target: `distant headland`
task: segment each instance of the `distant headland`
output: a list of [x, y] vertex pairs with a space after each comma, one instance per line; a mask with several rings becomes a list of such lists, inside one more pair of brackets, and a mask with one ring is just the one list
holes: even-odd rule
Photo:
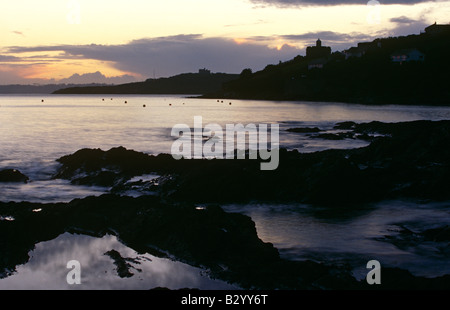
[[99, 86], [74, 87], [57, 90], [53, 94], [173, 94], [200, 95], [213, 92], [220, 90], [223, 84], [232, 80], [239, 78], [239, 74], [213, 73], [206, 69], [201, 69], [196, 73], [185, 73], [167, 78], [149, 79], [143, 82], [128, 83], [119, 85]]

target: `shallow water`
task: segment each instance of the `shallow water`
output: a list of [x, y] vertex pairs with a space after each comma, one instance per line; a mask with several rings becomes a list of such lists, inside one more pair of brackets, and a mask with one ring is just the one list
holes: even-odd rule
[[[349, 265], [354, 267], [355, 276], [365, 277], [366, 273], [365, 264], [371, 260], [378, 260], [384, 267], [396, 267], [406, 269], [416, 276], [435, 277], [450, 273], [450, 255], [447, 248], [449, 243], [437, 242], [426, 242], [417, 247], [401, 248], [380, 239], [386, 236], [397, 236], [400, 227], [405, 227], [414, 232], [420, 232], [428, 229], [442, 227], [450, 224], [450, 203], [442, 203], [424, 204], [402, 201], [385, 201], [380, 203], [369, 205], [356, 211], [320, 209], [304, 205], [275, 205], [259, 204], [241, 205], [237, 204], [224, 206], [225, 211], [238, 212], [248, 215], [255, 221], [258, 235], [263, 241], [272, 243], [279, 250], [282, 257], [294, 260], [304, 260], [308, 259], [329, 264]], [[441, 252], [444, 248], [448, 252]]]
[[[66, 181], [50, 179], [59, 166], [55, 159], [83, 148], [100, 148], [104, 150], [120, 146], [151, 154], [168, 153], [175, 138], [170, 136], [171, 128], [179, 124], [186, 124], [193, 128], [194, 116], [203, 116], [203, 126], [209, 123], [226, 124], [280, 124], [280, 146], [306, 153], [332, 148], [352, 148], [366, 146], [367, 142], [351, 139], [336, 141], [310, 138], [308, 134], [290, 133], [286, 129], [296, 127], [318, 127], [323, 130], [331, 130], [336, 123], [344, 121], [367, 122], [373, 121], [394, 122], [418, 120], [437, 120], [450, 119], [450, 107], [394, 106], [366, 106], [337, 103], [321, 103], [232, 100], [232, 105], [209, 99], [188, 99], [181, 96], [116, 96], [112, 97], [102, 96], [10, 96], [0, 95], [0, 169], [15, 168], [31, 178], [29, 184], [0, 184], [0, 201], [67, 202], [73, 199], [105, 193], [109, 188], [75, 186]], [[231, 205], [224, 207], [229, 211], [241, 212], [250, 216], [256, 222], [259, 238], [274, 244], [285, 258], [298, 260], [311, 259], [328, 263], [350, 264], [356, 277], [362, 278], [366, 273], [365, 265], [369, 260], [378, 259], [383, 266], [395, 266], [407, 269], [416, 275], [433, 276], [450, 273], [449, 257], [439, 253], [440, 244], [424, 244], [417, 248], [401, 249], [388, 242], [379, 240], [386, 235], [395, 235], [400, 222], [420, 230], [450, 223], [449, 204], [426, 204], [396, 201], [369, 206], [358, 213], [338, 212], [329, 215], [325, 210], [296, 205]], [[152, 257], [152, 265], [147, 266], [146, 256], [142, 262], [145, 272], [137, 274], [133, 279], [117, 280], [111, 260], [101, 252], [117, 246], [126, 257], [138, 257], [111, 236], [100, 239], [63, 235], [52, 241], [37, 245], [30, 263], [18, 268], [18, 274], [0, 281], [0, 288], [68, 288], [63, 277], [67, 272], [65, 265], [74, 253], [84, 253], [80, 260], [93, 261], [99, 270], [87, 270], [84, 287], [121, 288], [149, 288], [153, 286], [184, 287], [223, 287], [215, 282], [205, 282], [191, 269], [166, 262], [156, 264], [160, 260]], [[132, 191], [129, 195], [138, 196], [140, 191]], [[141, 177], [148, 180], [154, 177], [150, 175]], [[166, 272], [158, 273], [151, 266]], [[148, 271], [150, 276], [142, 276]]]
[[[0, 290], [66, 290], [70, 289], [91, 290], [107, 290], [111, 289], [134, 290], [150, 289], [161, 287], [172, 289], [192, 288], [226, 290], [240, 289], [219, 280], [211, 279], [205, 271], [167, 258], [159, 258], [149, 254], [139, 254], [119, 242], [116, 237], [109, 235], [99, 238], [82, 235], [74, 235], [66, 233], [50, 241], [38, 243], [33, 251], [29, 253], [30, 259], [28, 263], [17, 267], [17, 271], [9, 277], [0, 280]], [[113, 260], [104, 253], [114, 249], [124, 258], [133, 258], [129, 271], [133, 276], [120, 278]], [[81, 284], [68, 284], [67, 275], [73, 270], [67, 268], [67, 263], [73, 260], [80, 262]]]

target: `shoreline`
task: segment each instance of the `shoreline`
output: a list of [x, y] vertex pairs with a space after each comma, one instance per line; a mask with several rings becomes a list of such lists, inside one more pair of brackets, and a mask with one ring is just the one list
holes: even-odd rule
[[[254, 220], [241, 214], [225, 212], [221, 206], [228, 203], [273, 202], [310, 204], [311, 209], [324, 210], [332, 217], [363, 211], [371, 203], [388, 199], [401, 198], [423, 201], [449, 201], [450, 197], [444, 181], [450, 177], [448, 146], [450, 138], [450, 121], [412, 121], [393, 123], [372, 122], [368, 123], [342, 122], [334, 127], [346, 131], [344, 136], [338, 133], [326, 137], [330, 139], [366, 139], [371, 142], [368, 146], [350, 150], [326, 150], [309, 154], [280, 149], [280, 170], [266, 172], [259, 171], [259, 160], [174, 160], [169, 154], [149, 155], [120, 147], [105, 151], [98, 149], [83, 149], [57, 159], [61, 165], [52, 178], [68, 180], [73, 184], [110, 187], [110, 192], [101, 196], [76, 199], [66, 203], [45, 204], [24, 202], [16, 203], [0, 203], [0, 242], [1, 252], [0, 269], [13, 271], [16, 265], [28, 261], [27, 254], [37, 241], [52, 240], [66, 231], [100, 237], [110, 232], [126, 245], [138, 251], [163, 255], [157, 248], [168, 252], [179, 260], [197, 266], [205, 266], [219, 279], [236, 283], [245, 288], [274, 289], [371, 289], [364, 280], [355, 280], [350, 270], [337, 265], [306, 261], [293, 261], [281, 258], [278, 249], [258, 237]], [[414, 276], [406, 270], [387, 267], [383, 269], [384, 285], [377, 289], [442, 288], [450, 285], [450, 274], [433, 278]], [[423, 242], [450, 242], [448, 225], [412, 231], [398, 222], [397, 235], [380, 237], [380, 241], [401, 247], [404, 243], [419, 247]], [[3, 176], [11, 176], [11, 181], [26, 182], [28, 178], [17, 171], [6, 171]], [[294, 134], [324, 134], [316, 128], [291, 128]], [[134, 187], [143, 189], [142, 196], [134, 198], [122, 195]], [[160, 177], [150, 180], [130, 180], [145, 173], [155, 173]]]

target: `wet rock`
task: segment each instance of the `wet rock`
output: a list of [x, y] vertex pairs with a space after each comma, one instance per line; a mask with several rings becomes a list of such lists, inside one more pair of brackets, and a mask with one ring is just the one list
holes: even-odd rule
[[[351, 133], [342, 133], [339, 139], [352, 135], [364, 137], [371, 140], [371, 144], [366, 147], [348, 150], [333, 150], [304, 154], [295, 151], [279, 150], [279, 167], [273, 171], [261, 171], [260, 166], [261, 160], [208, 160], [204, 159], [176, 160], [169, 154], [153, 156], [121, 148], [112, 149], [108, 151], [96, 150], [83, 150], [60, 159], [62, 166], [55, 177], [68, 178], [73, 182], [108, 185], [115, 189], [126, 188], [123, 184], [133, 176], [151, 173], [160, 175], [153, 188], [158, 195], [176, 201], [205, 202], [240, 202], [255, 201], [297, 202], [330, 206], [360, 206], [365, 203], [387, 199], [414, 198], [433, 200], [441, 200], [450, 199], [450, 193], [446, 184], [450, 176], [450, 121], [417, 121], [401, 123], [388, 123], [374, 122], [362, 124], [355, 124]], [[379, 137], [371, 138], [376, 133]]]
[[447, 224], [446, 226], [430, 229], [427, 230], [422, 233], [426, 240], [428, 240], [438, 242], [450, 242], [450, 228]]
[[432, 255], [436, 257], [440, 257], [444, 260], [448, 260], [450, 257], [450, 230], [448, 224], [440, 227], [423, 230], [415, 229], [413, 230], [406, 227], [402, 224], [395, 224], [399, 229], [391, 230], [392, 234], [387, 235], [374, 239], [378, 241], [391, 243], [393, 245], [402, 250], [418, 254], [418, 255], [422, 255], [425, 248], [428, 255]]
[[[358, 281], [352, 276], [350, 267], [327, 265], [311, 261], [291, 261], [281, 258], [277, 250], [269, 243], [265, 243], [258, 238], [254, 222], [248, 217], [241, 214], [227, 213], [217, 206], [209, 206], [201, 209], [189, 204], [168, 204], [155, 197], [144, 197], [134, 198], [111, 195], [105, 195], [98, 197], [89, 197], [62, 204], [0, 203], [0, 214], [11, 214], [16, 220], [11, 222], [0, 221], [0, 268], [2, 276], [6, 276], [15, 270], [16, 266], [26, 263], [29, 259], [28, 254], [37, 243], [53, 239], [64, 233], [81, 233], [99, 237], [109, 234], [115, 235], [122, 243], [140, 253], [150, 253], [154, 255], [154, 249], [158, 249], [159, 253], [168, 253], [170, 257], [198, 267], [207, 269], [212, 277], [221, 279], [247, 289], [314, 289], [318, 290], [329, 289], [341, 290], [366, 289], [444, 289], [450, 286], [450, 276], [431, 278], [416, 277], [404, 270], [386, 267], [382, 269], [382, 286], [370, 286], [364, 281]], [[126, 277], [132, 276], [131, 268], [138, 270], [132, 265], [138, 263], [137, 259], [125, 258], [116, 251], [112, 250], [105, 253], [114, 260], [119, 276]], [[42, 212], [33, 212], [38, 207]]]
[[354, 129], [356, 125], [356, 123], [352, 121], [344, 121], [346, 122], [341, 122], [337, 123], [334, 127], [334, 129], [340, 129], [345, 130]]
[[73, 184], [90, 185], [96, 185], [110, 187], [119, 185], [133, 177], [148, 173], [155, 171], [165, 171], [168, 161], [172, 162], [174, 161], [171, 155], [163, 154], [156, 156], [150, 156], [146, 154], [126, 149], [122, 147], [118, 147], [105, 151], [98, 149], [82, 149], [71, 155], [64, 156], [56, 160], [63, 165], [52, 178], [70, 179]]
[[[258, 238], [254, 222], [248, 217], [241, 214], [227, 213], [217, 206], [211, 206], [198, 210], [195, 205], [181, 204], [166, 204], [156, 197], [144, 197], [134, 198], [111, 195], [105, 195], [98, 197], [89, 197], [62, 204], [0, 203], [0, 214], [8, 213], [15, 217], [15, 221], [0, 224], [0, 270], [13, 271], [17, 265], [26, 263], [29, 259], [28, 254], [36, 243], [53, 239], [64, 232], [88, 234], [92, 236], [101, 237], [108, 233], [114, 235], [126, 245], [139, 253], [154, 253], [154, 249], [158, 249], [160, 253], [169, 253], [172, 257], [195, 266], [208, 269], [211, 275], [246, 288], [263, 288], [268, 289], [285, 288], [289, 289], [354, 287], [358, 285], [356, 280], [340, 269], [312, 262], [294, 262], [281, 259], [277, 250], [269, 243], [265, 243]], [[119, 275], [126, 277], [131, 276], [130, 266], [136, 262], [122, 257], [116, 250], [105, 253], [115, 261]], [[33, 212], [38, 207], [42, 212]]]
[[[382, 274], [381, 285], [376, 285], [370, 286], [370, 289], [375, 290], [442, 290], [447, 289], [450, 285], [450, 275], [446, 275], [438, 277], [432, 278], [423, 277], [419, 276], [415, 276], [408, 271], [398, 268], [382, 268]], [[361, 281], [362, 287], [368, 289], [369, 285], [365, 283], [365, 279]]]
[[19, 171], [15, 169], [8, 169], [4, 170], [0, 170], [0, 183], [12, 182], [13, 183], [27, 183], [29, 179], [26, 175], [23, 174]]
[[352, 133], [322, 133], [324, 134], [320, 134], [316, 135], [310, 137], [312, 138], [316, 138], [330, 140], [337, 140], [352, 139], [354, 138]]
[[316, 133], [321, 131], [322, 130], [317, 127], [310, 128], [308, 127], [302, 127], [298, 128], [290, 128], [285, 131], [297, 133]]
[[114, 262], [117, 268], [116, 269], [117, 272], [120, 278], [129, 278], [133, 276], [134, 274], [129, 270], [131, 269], [135, 269], [139, 272], [141, 272], [141, 270], [135, 268], [129, 263], [131, 262], [136, 264], [140, 264], [141, 263], [136, 260], [131, 258], [123, 258], [119, 252], [113, 249], [104, 253], [104, 255], [106, 255], [110, 257]]

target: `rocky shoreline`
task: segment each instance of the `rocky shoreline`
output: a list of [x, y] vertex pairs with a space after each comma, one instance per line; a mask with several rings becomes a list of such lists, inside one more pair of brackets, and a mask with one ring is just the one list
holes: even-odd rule
[[[106, 186], [111, 188], [111, 192], [119, 194], [134, 185], [127, 182], [133, 177], [151, 173], [161, 176], [146, 183], [148, 191], [175, 201], [187, 201], [197, 203], [225, 203], [254, 201], [285, 202], [298, 202], [316, 205], [333, 206], [359, 205], [388, 199], [405, 198], [428, 200], [449, 200], [450, 196], [446, 183], [450, 176], [450, 121], [414, 121], [402, 123], [386, 123], [376, 122], [357, 124], [350, 122], [336, 124], [335, 128], [347, 131], [328, 135], [356, 139], [362, 139], [372, 142], [367, 147], [345, 150], [329, 150], [307, 154], [281, 149], [278, 169], [274, 171], [260, 171], [260, 160], [220, 160], [190, 159], [174, 160], [170, 154], [149, 155], [120, 147], [105, 151], [98, 149], [84, 149], [58, 159], [61, 167], [53, 177], [70, 180], [73, 184]], [[324, 135], [319, 129], [315, 129], [316, 135]], [[318, 138], [312, 134], [310, 138]]]
[[[335, 128], [347, 139], [364, 139], [372, 142], [366, 147], [347, 150], [330, 150], [308, 154], [280, 149], [280, 167], [274, 171], [260, 171], [260, 160], [175, 160], [168, 154], [153, 156], [120, 147], [105, 151], [98, 149], [84, 149], [58, 159], [60, 166], [53, 178], [70, 180], [73, 184], [98, 185], [110, 188], [110, 194], [74, 200], [68, 203], [45, 204], [22, 202], [0, 202], [0, 278], [8, 276], [19, 265], [29, 261], [28, 254], [37, 243], [53, 239], [66, 232], [101, 237], [108, 233], [114, 235], [124, 244], [140, 253], [150, 253], [156, 256], [170, 256], [189, 264], [207, 269], [212, 276], [248, 289], [443, 289], [450, 287], [450, 275], [434, 278], [415, 277], [405, 269], [383, 268], [383, 285], [379, 287], [369, 286], [365, 280], [356, 280], [352, 275], [350, 267], [328, 265], [311, 261], [292, 261], [281, 258], [277, 249], [258, 238], [254, 222], [246, 215], [224, 212], [220, 205], [228, 202], [243, 203], [250, 201], [295, 202], [341, 210], [352, 210], [364, 208], [370, 203], [388, 199], [411, 199], [423, 201], [450, 201], [450, 193], [446, 185], [450, 175], [450, 121], [416, 121], [401, 123], [385, 123], [375, 122], [360, 124], [349, 122], [336, 124]], [[388, 236], [379, 240], [401, 246], [418, 244], [423, 241], [436, 240], [444, 244], [442, 250], [448, 252], [450, 241], [447, 226], [418, 232], [401, 229], [398, 238], [393, 239]], [[27, 182], [28, 178], [16, 170], [0, 171], [3, 182]], [[114, 252], [104, 253], [114, 259], [121, 276], [127, 277], [127, 261]], [[323, 135], [319, 128], [290, 130], [295, 134]], [[129, 182], [133, 177], [156, 173], [160, 177], [147, 181]], [[123, 194], [137, 185], [142, 191], [143, 195], [134, 199]]]
[[[106, 234], [113, 234], [125, 245], [141, 253], [148, 253], [161, 257], [167, 257], [167, 253], [178, 260], [209, 270], [211, 276], [240, 286], [245, 289], [285, 289], [289, 290], [308, 289], [374, 289], [363, 280], [359, 281], [352, 276], [350, 267], [335, 266], [309, 261], [291, 261], [280, 258], [278, 251], [269, 243], [264, 243], [258, 238], [254, 224], [249, 217], [234, 213], [227, 213], [217, 206], [199, 207], [187, 204], [166, 204], [156, 197], [146, 196], [134, 198], [111, 195], [74, 200], [67, 204], [0, 203], [0, 213], [9, 215], [13, 220], [9, 221], [0, 221], [1, 250], [0, 267], [2, 277], [10, 275], [17, 265], [24, 264], [29, 260], [28, 254], [37, 243], [53, 239], [66, 232], [102, 237]], [[383, 289], [441, 289], [450, 286], [450, 275], [434, 278], [415, 277], [405, 270], [394, 268], [383, 268]], [[104, 253], [114, 258], [121, 278], [129, 276], [125, 259], [112, 253]], [[440, 233], [447, 233], [444, 237], [448, 241], [448, 230], [443, 229]], [[431, 232], [424, 232], [425, 238]]]

